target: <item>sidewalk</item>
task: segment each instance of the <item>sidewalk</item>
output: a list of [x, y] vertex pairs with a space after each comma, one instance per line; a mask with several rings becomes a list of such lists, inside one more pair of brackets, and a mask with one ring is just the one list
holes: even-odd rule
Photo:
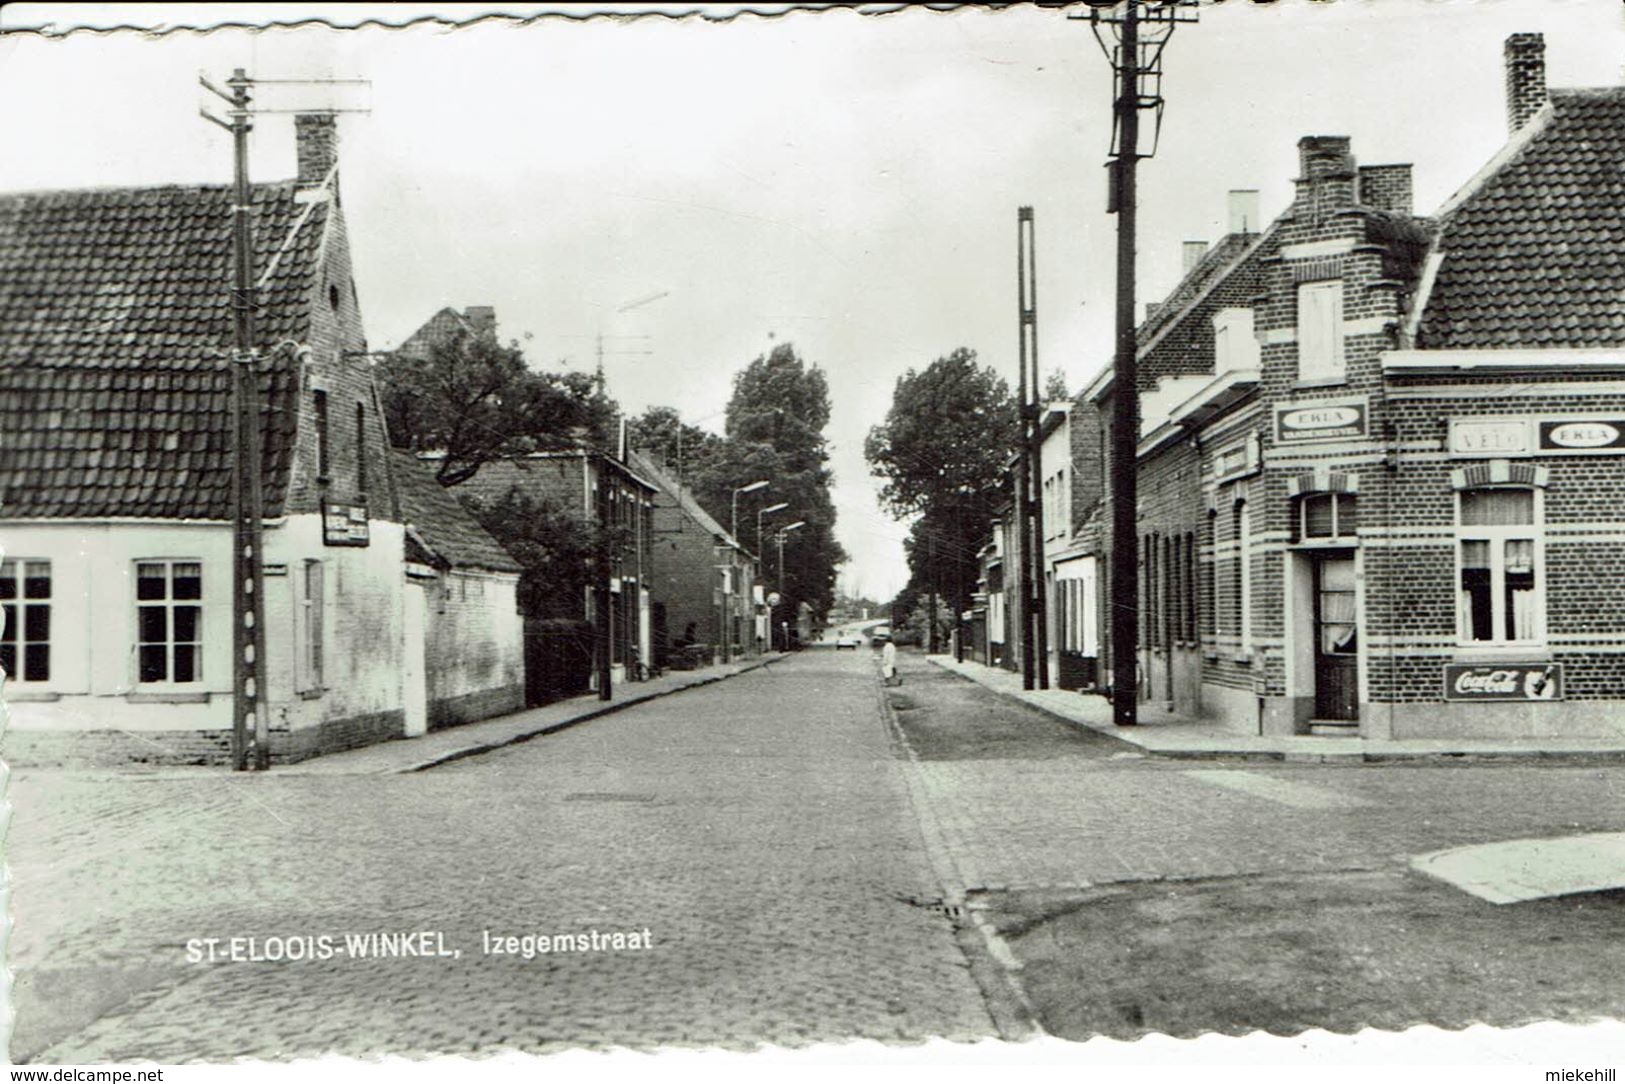
[[1246, 757], [1299, 761], [1370, 761], [1463, 756], [1506, 758], [1577, 757], [1625, 758], [1625, 739], [1592, 738], [1580, 739], [1542, 738], [1522, 739], [1482, 738], [1378, 740], [1342, 737], [1249, 735], [1225, 730], [1212, 723], [1173, 715], [1142, 704], [1136, 727], [1118, 727], [1113, 723], [1110, 703], [1100, 695], [1072, 690], [1023, 690], [1021, 674], [973, 662], [956, 662], [951, 655], [929, 655], [926, 661], [1068, 722], [1104, 733], [1153, 755], [1182, 758]]
[[272, 772], [284, 775], [360, 775], [410, 773], [546, 735], [653, 699], [716, 682], [781, 661], [787, 655], [774, 654], [740, 662], [712, 666], [692, 671], [667, 671], [660, 677], [641, 682], [626, 682], [612, 686], [613, 700], [601, 701], [591, 693], [483, 721], [437, 730], [416, 738], [390, 741], [272, 768]]

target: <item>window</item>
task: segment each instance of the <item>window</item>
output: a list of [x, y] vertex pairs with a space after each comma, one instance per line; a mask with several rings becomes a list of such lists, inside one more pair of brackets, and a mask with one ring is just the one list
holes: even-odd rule
[[1344, 493], [1307, 494], [1298, 500], [1297, 536], [1301, 541], [1317, 540], [1351, 539], [1355, 536], [1358, 525], [1356, 495]]
[[137, 564], [138, 678], [141, 683], [191, 683], [201, 680], [201, 564], [195, 561], [141, 561]]
[[357, 492], [364, 495], [368, 487], [365, 429], [365, 406], [358, 402], [355, 407], [355, 438], [357, 481]]
[[320, 691], [324, 686], [324, 606], [325, 600], [324, 567], [320, 560], [306, 560], [300, 603], [301, 613], [304, 677], [303, 688], [307, 691]]
[[1220, 373], [1257, 368], [1260, 358], [1260, 349], [1254, 330], [1253, 309], [1245, 307], [1232, 307], [1219, 310], [1213, 317], [1215, 373]]
[[1298, 321], [1299, 379], [1304, 381], [1337, 380], [1344, 376], [1342, 285], [1340, 280], [1301, 284], [1298, 290]]
[[1202, 584], [1201, 588], [1204, 620], [1203, 627], [1207, 633], [1216, 635], [1219, 630], [1217, 617], [1218, 597], [1216, 578], [1216, 524], [1218, 515], [1216, 510], [1209, 510], [1205, 526], [1204, 543], [1209, 556], [1207, 562], [1202, 567]]
[[1540, 559], [1537, 497], [1534, 490], [1503, 488], [1462, 491], [1459, 498], [1459, 636], [1464, 643], [1528, 643], [1542, 639], [1542, 601], [1538, 570]]
[[1235, 608], [1239, 637], [1239, 650], [1244, 654], [1250, 654], [1252, 646], [1251, 611], [1251, 593], [1250, 510], [1246, 501], [1236, 502], [1233, 515], [1237, 550], [1237, 574], [1235, 580]]
[[313, 401], [315, 417], [317, 446], [317, 481], [324, 482], [328, 480], [330, 469], [328, 411], [327, 393], [321, 389], [313, 392]]
[[0, 631], [0, 665], [9, 680], [25, 682], [46, 682], [50, 676], [51, 567], [48, 560], [7, 560], [0, 563], [0, 606], [3, 610], [3, 627]]

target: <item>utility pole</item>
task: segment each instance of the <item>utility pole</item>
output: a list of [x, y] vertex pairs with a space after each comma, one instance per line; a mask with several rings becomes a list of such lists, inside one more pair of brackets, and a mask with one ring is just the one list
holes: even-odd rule
[[[1022, 669], [1024, 691], [1038, 687], [1037, 653], [1041, 650], [1035, 631], [1035, 581], [1038, 565], [1033, 556], [1043, 551], [1032, 513], [1037, 495], [1034, 491], [1039, 468], [1035, 460], [1038, 452], [1036, 407], [1037, 385], [1036, 352], [1036, 307], [1033, 254], [1034, 218], [1031, 206], [1018, 207], [1018, 277], [1019, 377], [1018, 382], [1019, 428], [1016, 503]], [[1029, 388], [1029, 372], [1033, 377]]]
[[[270, 765], [269, 715], [266, 701], [264, 623], [262, 438], [258, 379], [259, 357], [256, 342], [257, 283], [255, 276], [252, 225], [252, 192], [248, 172], [248, 138], [255, 112], [300, 112], [295, 110], [253, 110], [251, 88], [258, 83], [299, 84], [368, 84], [366, 80], [254, 80], [242, 68], [234, 69], [224, 91], [200, 75], [200, 85], [229, 104], [228, 123], [201, 109], [200, 116], [231, 133], [233, 150], [232, 235], [233, 280], [231, 298], [233, 337], [230, 371], [233, 428], [231, 497], [233, 526], [233, 717], [231, 749], [233, 770], [267, 770]], [[362, 110], [323, 110], [327, 112], [358, 112]]]
[[[1124, 727], [1137, 724], [1139, 609], [1137, 530], [1137, 451], [1140, 424], [1135, 307], [1137, 161], [1154, 155], [1164, 101], [1161, 95], [1161, 60], [1164, 46], [1179, 22], [1196, 22], [1195, 0], [1169, 0], [1143, 8], [1143, 0], [1127, 0], [1121, 11], [1098, 9], [1068, 18], [1087, 17], [1114, 71], [1114, 137], [1108, 177], [1108, 212], [1118, 215], [1116, 323], [1110, 468], [1112, 520], [1110, 645], [1112, 661], [1112, 698], [1114, 722]], [[1140, 153], [1140, 111], [1152, 110], [1156, 127], [1149, 153]]]

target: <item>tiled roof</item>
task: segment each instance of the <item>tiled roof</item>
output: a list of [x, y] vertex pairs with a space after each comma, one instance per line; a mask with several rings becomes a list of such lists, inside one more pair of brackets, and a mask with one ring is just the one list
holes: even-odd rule
[[693, 493], [670, 476], [652, 458], [634, 449], [629, 451], [629, 465], [634, 472], [649, 480], [659, 489], [675, 499], [682, 510], [704, 531], [719, 539], [724, 539], [736, 548], [744, 549], [698, 502]]
[[[0, 517], [101, 517], [230, 518], [230, 382], [231, 192], [223, 186], [156, 187], [0, 194]], [[275, 269], [261, 295], [257, 332], [263, 344], [306, 339], [307, 309], [318, 264], [327, 204], [296, 202], [292, 181], [254, 187], [255, 264], [261, 274], [276, 259]], [[262, 355], [265, 514], [279, 515], [287, 485], [296, 416], [297, 364], [290, 350]]]
[[1604, 347], [1625, 344], [1625, 87], [1594, 90], [1554, 90], [1550, 94], [1552, 111], [1529, 141], [1443, 217], [1439, 251], [1443, 257], [1421, 319], [1418, 346], [1425, 348], [1550, 348]]
[[522, 567], [474, 518], [451, 492], [438, 483], [433, 467], [421, 462], [410, 452], [395, 450], [392, 459], [403, 519], [435, 554], [454, 567], [516, 572]]

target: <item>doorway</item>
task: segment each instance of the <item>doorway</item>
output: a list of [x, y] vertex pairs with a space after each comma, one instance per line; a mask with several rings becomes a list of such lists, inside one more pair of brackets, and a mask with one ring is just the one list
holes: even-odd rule
[[1314, 641], [1314, 714], [1317, 719], [1357, 721], [1359, 717], [1358, 694], [1358, 624], [1355, 561], [1351, 552], [1316, 554], [1313, 563]]
[[409, 737], [421, 736], [427, 732], [426, 627], [427, 603], [425, 586], [416, 582], [407, 582], [404, 594], [404, 620], [403, 653], [400, 672], [404, 721], [404, 736]]

